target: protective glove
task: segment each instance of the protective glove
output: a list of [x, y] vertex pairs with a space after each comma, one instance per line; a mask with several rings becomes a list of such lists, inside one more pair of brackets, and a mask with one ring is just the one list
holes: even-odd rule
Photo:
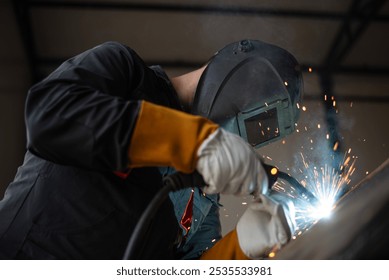
[[136, 125], [134, 129], [128, 151], [128, 168], [132, 168], [152, 166], [170, 166], [184, 173], [191, 173], [197, 170], [203, 177], [208, 186], [203, 189], [206, 194], [220, 193], [242, 195], [266, 193], [268, 186], [268, 182], [266, 174], [259, 157], [250, 145], [240, 137], [224, 130], [216, 124], [205, 118], [188, 114], [144, 101], [142, 101]]
[[284, 207], [279, 203], [272, 199], [264, 195], [260, 195], [259, 199], [256, 200], [250, 204], [238, 222], [236, 227], [239, 245], [244, 254], [251, 259], [256, 259], [265, 258], [273, 250], [278, 250], [289, 241], [294, 232], [295, 226], [294, 219], [292, 211], [289, 211], [288, 207]]
[[268, 179], [259, 157], [252, 147], [240, 137], [221, 128], [218, 128], [203, 141], [197, 152], [198, 159], [196, 169], [202, 175], [204, 180], [208, 185], [202, 189], [205, 193], [210, 194], [218, 193], [240, 195], [258, 195], [262, 193], [266, 193], [268, 188]]

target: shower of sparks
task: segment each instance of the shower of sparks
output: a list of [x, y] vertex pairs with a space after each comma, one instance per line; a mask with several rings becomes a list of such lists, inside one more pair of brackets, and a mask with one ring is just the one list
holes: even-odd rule
[[351, 158], [350, 152], [351, 148], [345, 155], [342, 162], [336, 168], [328, 164], [318, 168], [310, 164], [304, 155], [300, 153], [304, 169], [299, 169], [305, 178], [299, 182], [316, 197], [319, 203], [316, 205], [311, 204], [306, 197], [299, 195], [295, 188], [282, 180], [278, 180], [273, 187], [274, 190], [287, 196], [293, 198], [294, 206], [296, 227], [295, 236], [298, 236], [310, 228], [320, 219], [330, 216], [331, 212], [336, 206], [336, 204], [343, 195], [350, 191], [349, 185], [351, 180], [350, 179], [355, 170], [355, 158]]
[[[290, 172], [292, 176], [299, 180], [300, 184], [304, 187], [317, 199], [318, 203], [313, 204], [308, 200], [311, 199], [288, 182], [279, 178], [272, 187], [273, 190], [284, 196], [289, 197], [294, 209], [290, 209], [295, 221], [295, 230], [292, 236], [292, 240], [296, 239], [314, 226], [321, 219], [329, 218], [340, 200], [354, 188], [350, 187], [351, 177], [355, 170], [355, 164], [357, 157], [351, 155], [351, 148], [346, 151], [341, 161], [336, 165], [334, 164], [336, 154], [339, 155], [340, 143], [336, 141], [333, 146], [323, 153], [321, 144], [325, 143], [328, 144], [330, 139], [330, 133], [326, 132], [321, 124], [312, 125], [304, 128], [295, 123], [295, 131], [301, 134], [309, 130], [310, 136], [306, 139], [310, 142], [300, 146], [303, 152], [300, 152], [301, 168], [293, 168], [285, 167], [284, 171]], [[337, 104], [335, 97], [324, 94], [324, 100], [330, 102], [338, 114]], [[323, 133], [323, 139], [318, 138], [313, 141], [311, 131], [312, 127]], [[311, 156], [306, 153], [312, 150], [320, 151], [319, 162], [317, 162], [316, 153]], [[297, 109], [301, 110], [303, 113], [308, 111], [305, 105], [297, 103]], [[268, 255], [269, 259], [275, 257], [276, 253], [279, 249], [275, 248]], [[263, 155], [263, 158], [272, 161], [270, 157]], [[357, 141], [366, 142], [366, 139], [359, 139]], [[349, 107], [353, 107], [353, 102], [351, 102]], [[282, 144], [287, 143], [283, 139]], [[366, 171], [367, 176], [370, 171]]]
[[[309, 229], [322, 218], [329, 217], [340, 199], [351, 190], [350, 185], [351, 177], [355, 170], [355, 165], [356, 157], [351, 155], [351, 148], [346, 151], [341, 161], [335, 166], [334, 155], [329, 158], [321, 157], [324, 162], [310, 162], [306, 151], [313, 149], [320, 146], [320, 141], [311, 139], [311, 134], [308, 138], [310, 148], [302, 146], [300, 147], [306, 153], [300, 152], [301, 168], [297, 169], [301, 178], [300, 183], [317, 198], [318, 203], [314, 205], [289, 183], [283, 180], [277, 180], [272, 189], [288, 197], [293, 198], [295, 216], [296, 228], [294, 235], [294, 239]], [[324, 95], [324, 100], [331, 99], [335, 108], [336, 105], [335, 97]], [[305, 112], [308, 109], [303, 104], [297, 104], [297, 108]], [[339, 143], [335, 142], [331, 150], [338, 152]], [[321, 131], [322, 126], [319, 123], [311, 127]], [[324, 138], [329, 141], [329, 133], [325, 131]], [[303, 130], [296, 124], [296, 133]], [[305, 125], [304, 130], [308, 132], [308, 128]], [[272, 158], [266, 157], [270, 160]]]

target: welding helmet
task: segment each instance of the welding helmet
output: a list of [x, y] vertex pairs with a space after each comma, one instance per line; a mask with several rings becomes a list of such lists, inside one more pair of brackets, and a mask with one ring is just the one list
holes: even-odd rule
[[299, 103], [302, 97], [303, 88], [302, 75], [297, 61], [290, 53], [280, 47], [256, 40], [243, 40], [228, 45], [219, 51], [211, 58], [200, 79], [196, 90], [191, 113], [203, 116], [217, 123], [228, 131], [238, 134], [254, 147], [257, 148], [279, 139], [293, 132], [299, 115]]

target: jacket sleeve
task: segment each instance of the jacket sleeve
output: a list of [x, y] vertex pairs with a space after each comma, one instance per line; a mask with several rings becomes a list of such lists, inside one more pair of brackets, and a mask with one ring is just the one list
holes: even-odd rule
[[31, 88], [28, 94], [26, 102], [26, 120], [28, 147], [31, 151], [46, 159], [56, 163], [80, 166], [93, 169], [108, 170], [120, 170], [124, 168], [127, 162], [127, 155], [123, 151], [127, 149], [140, 105], [139, 101], [128, 101], [124, 96], [136, 87], [132, 82], [137, 70], [134, 52], [120, 44], [113, 42], [108, 42], [89, 50], [66, 61], [45, 79]]
[[[48, 160], [62, 164], [74, 165], [102, 171], [123, 170], [129, 167], [164, 165], [174, 166], [178, 170], [193, 171], [193, 152], [201, 141], [215, 129], [215, 125], [204, 119], [143, 101], [138, 101], [131, 97], [139, 86], [145, 66], [139, 57], [131, 49], [116, 42], [108, 42], [87, 51], [67, 61], [45, 79], [30, 89], [26, 103], [26, 120], [28, 147], [34, 153]], [[187, 151], [188, 144], [179, 140], [183, 133], [188, 133], [186, 127], [190, 127], [189, 137], [194, 136], [196, 142], [189, 142], [195, 146]], [[183, 152], [177, 159], [170, 156]], [[174, 130], [172, 125], [182, 127]], [[151, 141], [144, 141], [146, 137]]]

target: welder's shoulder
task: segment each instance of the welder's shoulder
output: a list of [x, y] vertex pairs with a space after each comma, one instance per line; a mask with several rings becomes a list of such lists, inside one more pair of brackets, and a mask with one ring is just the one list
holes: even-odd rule
[[126, 54], [132, 56], [135, 54], [135, 51], [130, 47], [122, 43], [115, 41], [108, 41], [98, 45], [92, 49], [95, 52], [118, 54], [118, 53], [122, 54]]
[[87, 56], [90, 56], [98, 60], [103, 62], [106, 67], [115, 68], [119, 65], [121, 70], [123, 67], [128, 68], [128, 67], [132, 68], [141, 65], [145, 65], [141, 57], [137, 54], [135, 50], [128, 46], [119, 42], [115, 41], [107, 41], [91, 49]]

